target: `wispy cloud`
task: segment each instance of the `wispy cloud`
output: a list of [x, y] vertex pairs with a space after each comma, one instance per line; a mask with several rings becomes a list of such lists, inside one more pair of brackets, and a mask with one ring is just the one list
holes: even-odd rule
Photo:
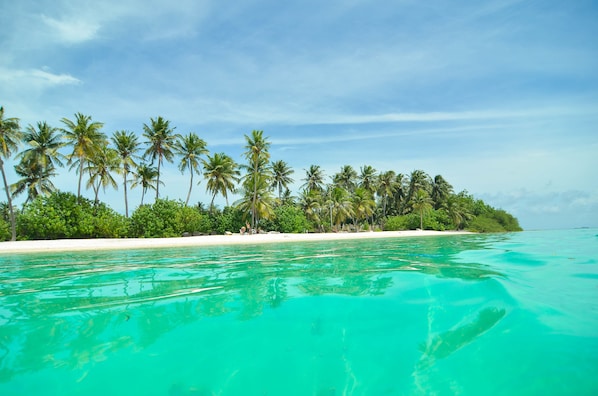
[[72, 75], [63, 73], [59, 74], [53, 73], [49, 71], [41, 69], [13, 70], [2, 68], [0, 68], [0, 79], [3, 83], [15, 86], [38, 87], [42, 88], [60, 85], [69, 85], [78, 84], [82, 82]]
[[99, 23], [89, 20], [82, 20], [74, 17], [60, 20], [44, 15], [40, 15], [42, 20], [58, 38], [59, 40], [70, 44], [71, 43], [75, 44], [84, 42], [92, 39], [96, 37], [100, 26]]

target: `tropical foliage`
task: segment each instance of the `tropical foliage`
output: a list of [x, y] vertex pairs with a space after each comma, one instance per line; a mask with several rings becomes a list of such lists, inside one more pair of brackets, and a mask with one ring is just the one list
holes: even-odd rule
[[[262, 130], [255, 130], [245, 136], [244, 151], [239, 165], [232, 156], [221, 152], [210, 153], [207, 143], [196, 134], [177, 135], [169, 120], [157, 116], [142, 126], [142, 135], [129, 131], [115, 131], [108, 140], [101, 122], [92, 121], [91, 117], [77, 112], [73, 120], [62, 118], [63, 128], [56, 128], [43, 121], [21, 130], [18, 118], [5, 117], [4, 108], [0, 107], [0, 165], [7, 202], [0, 206], [0, 239], [92, 238], [97, 237], [165, 237], [185, 235], [236, 232], [248, 224], [253, 231], [304, 232], [422, 229], [445, 230], [470, 230], [478, 232], [520, 231], [517, 219], [503, 210], [494, 208], [464, 191], [455, 193], [451, 184], [440, 174], [432, 177], [419, 168], [404, 174], [391, 169], [379, 171], [367, 164], [355, 168], [349, 164], [342, 165], [337, 173], [327, 175], [319, 165], [311, 164], [298, 179], [298, 189], [293, 196], [294, 170], [285, 160], [270, 161], [270, 148], [272, 144]], [[189, 175], [189, 186], [184, 202], [159, 198], [164, 166], [176, 161], [180, 171]], [[59, 168], [67, 164], [77, 176], [77, 194], [58, 191], [54, 183]], [[112, 210], [100, 201], [102, 192], [123, 188], [124, 216]], [[203, 182], [209, 206], [189, 206], [194, 186]], [[141, 189], [141, 202], [130, 214], [128, 192], [136, 187]], [[13, 160], [17, 178], [10, 184], [5, 169], [7, 161]], [[15, 207], [12, 200], [21, 194], [25, 196], [23, 207]], [[82, 185], [93, 192], [93, 201], [82, 197]], [[218, 195], [224, 198], [226, 205], [222, 210], [213, 203]], [[145, 203], [148, 190], [157, 192], [153, 202]], [[232, 196], [237, 200], [231, 206], [228, 199]]]

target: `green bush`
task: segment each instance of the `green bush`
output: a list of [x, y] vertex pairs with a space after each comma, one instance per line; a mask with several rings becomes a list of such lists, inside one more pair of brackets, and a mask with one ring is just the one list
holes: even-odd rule
[[11, 234], [10, 223], [5, 220], [6, 219], [0, 218], [0, 241], [5, 241], [10, 240], [12, 235]]
[[286, 233], [301, 233], [311, 228], [310, 225], [304, 213], [301, 209], [291, 205], [278, 206], [274, 211], [275, 215], [273, 221], [273, 230], [276, 231]]
[[219, 234], [223, 234], [228, 231], [229, 232], [239, 232], [240, 228], [245, 226], [246, 220], [242, 211], [236, 208], [232, 207], [227, 207], [221, 212], [214, 212], [211, 214], [212, 222], [212, 231]]
[[173, 237], [179, 237], [186, 233], [192, 234], [197, 232], [204, 233], [209, 233], [212, 228], [212, 223], [208, 215], [201, 213], [200, 209], [196, 207], [187, 207], [181, 201], [177, 201], [165, 199], [159, 199], [153, 204], [140, 206], [133, 212], [130, 222], [130, 235], [133, 237], [156, 238]]
[[506, 231], [504, 227], [494, 219], [485, 215], [475, 217], [468, 225], [468, 230], [474, 232], [486, 233], [499, 232], [504, 232]]
[[38, 197], [24, 207], [23, 211], [17, 218], [18, 234], [25, 239], [59, 239], [82, 238], [116, 238], [126, 236], [127, 232], [127, 226], [126, 219], [102, 203], [96, 204], [85, 198], [78, 199], [74, 194], [57, 192], [46, 197], [42, 196]]

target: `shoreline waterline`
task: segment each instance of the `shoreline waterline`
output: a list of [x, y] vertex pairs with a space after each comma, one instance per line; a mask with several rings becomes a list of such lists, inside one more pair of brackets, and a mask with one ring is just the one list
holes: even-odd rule
[[71, 239], [12, 241], [0, 242], [0, 254], [13, 253], [33, 253], [105, 250], [164, 248], [214, 246], [225, 245], [240, 245], [311, 241], [315, 242], [364, 239], [434, 236], [464, 235], [473, 233], [465, 231], [448, 231], [410, 230], [403, 231], [362, 232], [358, 233], [314, 233], [294, 234], [280, 233], [245, 235], [237, 234], [181, 237], [173, 238], [134, 238], [112, 239]]

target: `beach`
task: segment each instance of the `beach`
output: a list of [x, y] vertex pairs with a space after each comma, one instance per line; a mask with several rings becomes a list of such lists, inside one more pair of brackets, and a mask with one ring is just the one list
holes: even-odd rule
[[0, 254], [9, 253], [25, 253], [50, 252], [108, 250], [131, 249], [162, 248], [191, 247], [229, 245], [277, 243], [310, 241], [314, 242], [323, 241], [332, 241], [362, 239], [438, 236], [469, 234], [465, 231], [443, 231], [412, 230], [404, 231], [365, 232], [357, 233], [308, 233], [296, 234], [274, 233], [246, 235], [239, 234], [199, 236], [194, 236], [175, 238], [140, 238], [118, 239], [71, 239], [51, 240], [11, 241], [0, 243]]

